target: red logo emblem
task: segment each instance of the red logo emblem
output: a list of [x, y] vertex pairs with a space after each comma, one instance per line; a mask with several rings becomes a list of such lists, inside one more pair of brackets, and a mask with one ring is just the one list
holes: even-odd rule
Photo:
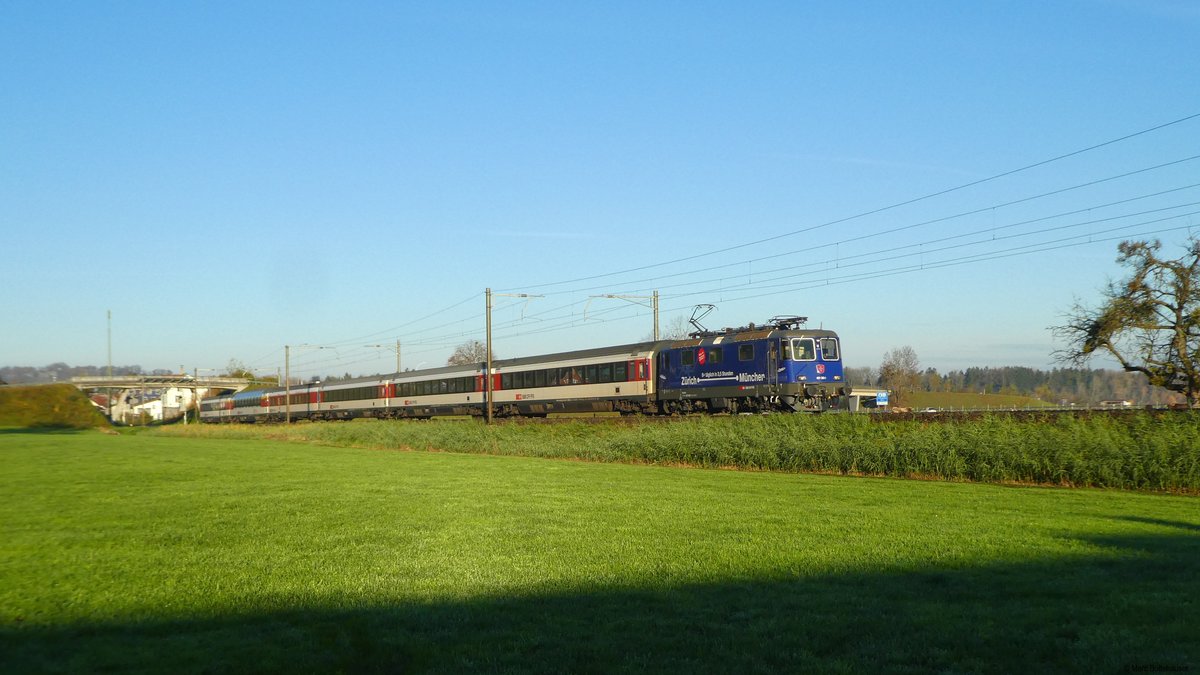
[[697, 361], [699, 365], [705, 365], [706, 361], [706, 351], [702, 348], [697, 350]]
[[826, 370], [826, 368], [824, 364], [817, 364], [816, 367], [816, 372], [819, 374], [824, 374]]

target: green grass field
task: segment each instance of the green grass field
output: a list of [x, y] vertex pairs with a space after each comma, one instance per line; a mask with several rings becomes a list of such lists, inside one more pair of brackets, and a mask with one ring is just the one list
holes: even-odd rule
[[1108, 672], [1149, 667], [1200, 669], [1200, 500], [1186, 496], [590, 463], [518, 457], [337, 448], [257, 440], [197, 439], [156, 434], [38, 433], [0, 432], [0, 672], [328, 671], [443, 672]]
[[1000, 394], [988, 394], [961, 392], [927, 392], [919, 391], [904, 394], [900, 405], [915, 409], [930, 407], [949, 410], [958, 409], [980, 410], [995, 409], [1022, 409], [1051, 407], [1053, 404], [1028, 396]]

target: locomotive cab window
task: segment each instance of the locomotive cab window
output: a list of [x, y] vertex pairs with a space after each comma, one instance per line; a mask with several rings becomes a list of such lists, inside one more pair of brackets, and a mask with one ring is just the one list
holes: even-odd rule
[[837, 360], [839, 357], [839, 353], [837, 340], [833, 338], [823, 338], [821, 341], [821, 356], [823, 360], [830, 361]]
[[805, 361], [815, 360], [815, 346], [813, 338], [797, 338], [792, 340], [792, 356], [794, 360]]
[[722, 349], [718, 347], [709, 348], [708, 355], [708, 362], [712, 365], [720, 364], [722, 361]]
[[681, 365], [686, 366], [693, 365], [694, 361], [694, 350], [685, 350], [680, 352]]
[[750, 361], [754, 359], [754, 344], [744, 344], [739, 346], [738, 351], [739, 361]]

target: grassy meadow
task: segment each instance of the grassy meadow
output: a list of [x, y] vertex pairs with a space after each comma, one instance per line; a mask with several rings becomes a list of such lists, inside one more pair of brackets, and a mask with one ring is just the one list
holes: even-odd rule
[[988, 394], [965, 392], [933, 392], [915, 391], [905, 393], [900, 401], [900, 405], [915, 409], [930, 407], [949, 410], [962, 409], [972, 410], [1049, 408], [1054, 405], [1031, 396], [1000, 394]]
[[7, 672], [328, 672], [910, 672], [1117, 671], [1151, 667], [1200, 668], [1200, 509], [1195, 497], [1106, 490], [1078, 490], [564, 461], [480, 454], [387, 451], [268, 440], [147, 434], [0, 432], [0, 671]]

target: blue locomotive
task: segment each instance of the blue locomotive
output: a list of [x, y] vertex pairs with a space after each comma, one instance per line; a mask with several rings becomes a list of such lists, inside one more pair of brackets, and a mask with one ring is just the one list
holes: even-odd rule
[[664, 413], [759, 411], [763, 410], [820, 411], [844, 407], [846, 391], [838, 336], [833, 331], [803, 328], [805, 317], [777, 317], [766, 324], [722, 331], [694, 333], [690, 339], [675, 341], [659, 350], [656, 357], [659, 407]]

